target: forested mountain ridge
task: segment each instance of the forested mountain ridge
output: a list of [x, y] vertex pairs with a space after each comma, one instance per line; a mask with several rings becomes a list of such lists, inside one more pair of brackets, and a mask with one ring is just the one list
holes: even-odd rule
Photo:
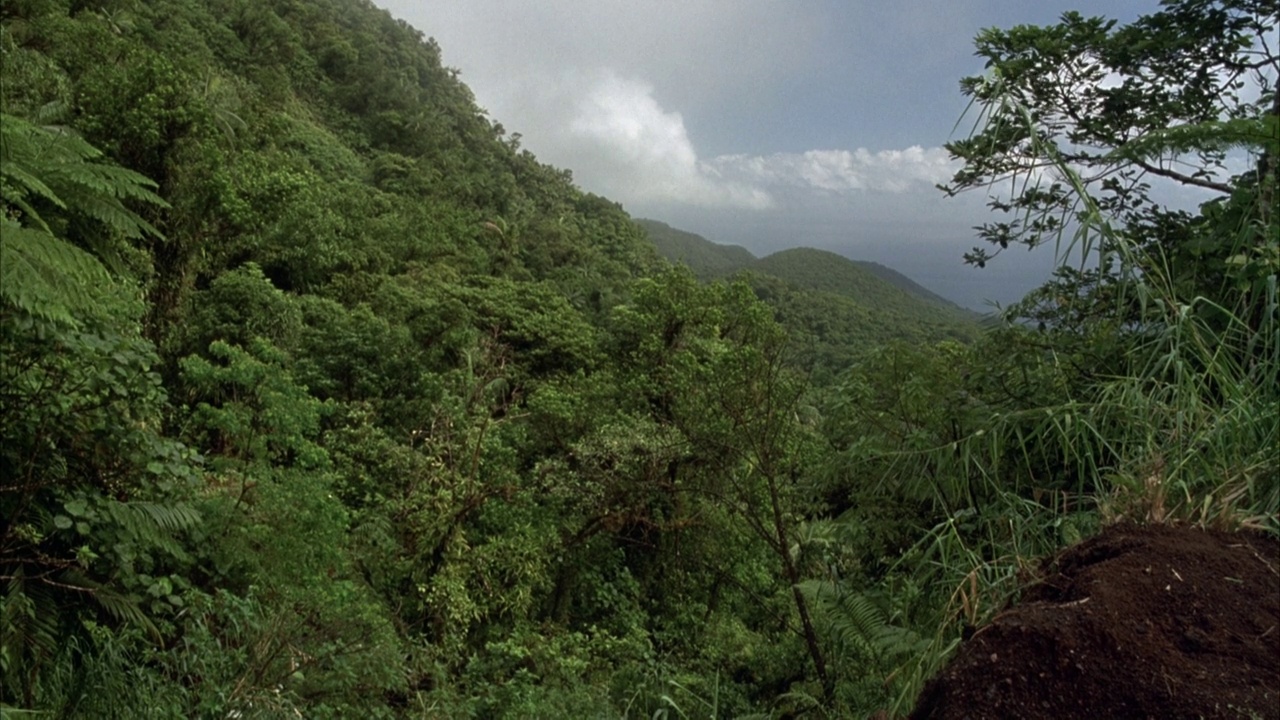
[[851, 260], [834, 252], [804, 247], [798, 247], [779, 251], [756, 261], [750, 268], [754, 271], [772, 275], [804, 288], [842, 295], [873, 306], [889, 310], [924, 314], [931, 311], [935, 314], [942, 312], [957, 318], [974, 315], [930, 292], [899, 273], [881, 265]]
[[[638, 668], [657, 655], [643, 595], [686, 590], [660, 570], [668, 531], [703, 516], [684, 544], [721, 523], [683, 498], [703, 462], [675, 425], [677, 387], [767, 329], [744, 296], [658, 271], [658, 257], [619, 205], [576, 189], [568, 173], [541, 164], [476, 107], [470, 93], [423, 35], [362, 0], [71, 4], [57, 1], [5, 3], [0, 37], [3, 122], [3, 440], [0, 452], [0, 573], [5, 577], [0, 705], [96, 716], [309, 712], [383, 717], [430, 704], [469, 714], [516, 713], [550, 691], [562, 707], [609, 705], [609, 684], [582, 685], [566, 664], [570, 693], [553, 693], [555, 669], [529, 680], [518, 658], [549, 640], [565, 646], [547, 661]], [[609, 598], [579, 590], [606, 578], [625, 588]], [[703, 358], [653, 374], [665, 357]], [[186, 649], [154, 656], [152, 642]], [[546, 639], [536, 628], [545, 621], [561, 628]], [[636, 483], [659, 469], [663, 483]]]
[[[1258, 148], [1258, 171], [1237, 176], [1197, 214], [1154, 210], [1135, 184], [1105, 206], [1116, 220], [1095, 230], [1123, 265], [1060, 275], [996, 328], [961, 342], [904, 334], [845, 295], [759, 274], [710, 284], [664, 262], [620, 205], [576, 188], [568, 172], [542, 164], [481, 110], [433, 41], [364, 0], [14, 0], [0, 9], [0, 715], [43, 712], [63, 717], [482, 717], [867, 716], [887, 708], [901, 715], [970, 626], [990, 618], [1017, 589], [1029, 562], [1117, 517], [1271, 528], [1280, 509], [1280, 425], [1275, 192], [1272, 85], [1217, 125], [1205, 96], [1169, 106], [1165, 81], [1139, 93], [1149, 71], [1210, 48], [1234, 68], [1253, 28], [1275, 31], [1259, 4], [1181, 2], [1121, 34], [1118, 51], [1092, 54], [1063, 44], [1111, 41], [1107, 29], [990, 31], [979, 43], [1008, 82], [1055, 83], [1059, 57], [1025, 63], [1025, 52], [1134, 64], [1114, 101], [1079, 106], [1087, 129], [1125, 139], [1148, 122], [1152, 134], [1103, 159], [1119, 177], [1169, 148]], [[1039, 146], [980, 139], [951, 148], [967, 164], [955, 182], [982, 187]], [[1097, 207], [1059, 187], [1053, 197], [1098, 224]], [[994, 112], [1010, 107], [972, 78], [963, 86]], [[1183, 92], [1212, 95], [1220, 66]], [[1199, 132], [1163, 136], [1170, 112]], [[1018, 130], [1018, 116], [993, 124], [1001, 139]], [[1007, 224], [991, 229], [993, 244], [1014, 242]]]
[[[761, 260], [742, 246], [719, 244], [693, 233], [677, 229], [659, 221], [641, 218], [635, 221], [644, 229], [660, 254], [670, 261], [686, 264], [699, 278], [709, 279], [720, 278], [745, 269], [768, 273], [769, 269], [763, 263], [775, 255], [789, 251], [782, 250]], [[948, 308], [961, 309], [954, 303], [922, 286], [896, 270], [875, 262], [849, 259], [834, 252], [823, 257], [836, 265], [836, 275], [848, 273], [842, 266], [851, 263], [907, 293]], [[797, 278], [801, 285], [852, 295], [857, 300], [860, 293], [842, 284], [837, 279], [824, 277], [819, 269], [815, 276]], [[822, 253], [810, 248], [795, 248]]]
[[775, 309], [775, 317], [790, 333], [796, 366], [809, 374], [814, 385], [825, 385], [855, 360], [855, 349], [893, 341], [928, 343], [950, 340], [970, 342], [979, 337], [978, 316], [930, 292], [899, 273], [878, 264], [855, 261], [831, 252], [802, 247], [783, 250], [759, 259], [740, 246], [720, 245], [657, 221], [637, 220], [661, 255], [671, 262], [688, 266], [693, 273], [704, 280], [739, 278], [751, 284], [759, 297]]
[[643, 228], [660, 255], [674, 263], [684, 263], [700, 279], [719, 279], [749, 266], [758, 259], [748, 250], [740, 246], [715, 243], [699, 235], [678, 229], [656, 220], [646, 219], [636, 219], [637, 224]]
[[854, 263], [884, 280], [909, 293], [937, 303], [944, 306], [948, 306], [963, 310], [964, 308], [926, 288], [898, 271], [876, 262], [860, 260], [853, 260]]

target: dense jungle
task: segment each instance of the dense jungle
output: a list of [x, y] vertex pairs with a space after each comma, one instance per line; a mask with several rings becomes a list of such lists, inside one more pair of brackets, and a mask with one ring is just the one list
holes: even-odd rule
[[[1118, 522], [1280, 534], [1280, 213], [1276, 213], [1280, 141], [1276, 5], [1270, 0], [1170, 0], [1128, 25], [1068, 12], [1057, 25], [985, 30], [974, 43], [989, 72], [956, 80], [971, 102], [972, 134], [947, 146], [963, 166], [943, 191], [991, 193], [992, 216], [966, 260], [981, 267], [1009, 248], [1071, 246], [1087, 263], [1061, 266], [1048, 284], [998, 316], [977, 317], [888, 270], [797, 250], [764, 259], [629, 216], [620, 205], [577, 188], [569, 172], [541, 163], [477, 103], [433, 39], [362, 0], [4, 0], [0, 23], [0, 715], [73, 718], [853, 717], [906, 715], [958, 647], [1027, 587], [1035, 563]], [[1195, 187], [1206, 199], [1197, 208], [1165, 205], [1164, 186]]]

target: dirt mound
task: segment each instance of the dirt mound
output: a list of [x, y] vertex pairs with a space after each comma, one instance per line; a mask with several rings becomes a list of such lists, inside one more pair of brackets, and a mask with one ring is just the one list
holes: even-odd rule
[[1043, 580], [964, 643], [946, 669], [927, 685], [911, 718], [938, 720], [968, 718], [1280, 718], [1280, 541], [1257, 534], [1233, 534], [1185, 528], [1117, 526], [1045, 563]]

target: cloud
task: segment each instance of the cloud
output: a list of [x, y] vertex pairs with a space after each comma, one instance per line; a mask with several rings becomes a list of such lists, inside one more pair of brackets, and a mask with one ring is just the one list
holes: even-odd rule
[[[796, 92], [812, 93], [810, 83], [796, 78], [824, 77], [857, 64], [833, 61], [824, 49], [831, 43], [848, 46], [829, 7], [804, 13], [776, 0], [745, 0], [728, 5], [715, 0], [690, 0], [656, 12], [652, 6], [632, 3], [585, 3], [580, 0], [549, 0], [544, 3], [506, 3], [495, 0], [449, 0], [428, 4], [405, 0], [376, 0], [441, 40], [446, 63], [462, 67], [462, 76], [494, 118], [523, 136], [523, 144], [544, 162], [571, 169], [579, 186], [619, 201], [635, 212], [654, 214], [675, 208], [745, 210], [751, 216], [830, 198], [854, 201], [860, 194], [909, 193], [949, 178], [943, 149], [912, 147], [902, 150], [841, 149], [765, 154], [781, 146], [840, 147], [846, 133], [810, 133], [804, 137], [790, 137], [799, 124], [823, 123], [828, 110], [840, 118], [830, 121], [858, 136], [868, 129], [843, 109], [843, 94], [821, 93], [819, 103], [807, 94], [804, 107], [795, 106]], [[788, 110], [768, 111], [786, 98]], [[885, 142], [873, 135], [862, 142]]]
[[584, 142], [594, 146], [595, 159], [586, 166], [586, 178], [579, 170], [579, 179], [629, 202], [674, 202], [701, 206], [764, 209], [773, 206], [773, 200], [767, 192], [749, 184], [725, 178], [700, 163], [680, 113], [665, 111], [653, 97], [653, 87], [646, 82], [621, 77], [610, 71], [595, 73], [586, 92], [574, 104], [575, 112], [565, 127], [579, 148]]
[[935, 192], [933, 186], [950, 178], [956, 168], [945, 149], [914, 146], [900, 150], [821, 150], [763, 155], [732, 154], [701, 160], [680, 112], [665, 109], [655, 97], [653, 84], [640, 79], [624, 77], [610, 69], [590, 72], [566, 72], [557, 80], [526, 84], [524, 92], [542, 96], [526, 99], [549, 115], [541, 126], [553, 130], [540, 139], [539, 155], [553, 163], [572, 156], [575, 175], [583, 186], [629, 204], [770, 210], [782, 203], [779, 192], [794, 200], [797, 192], [847, 196], [869, 193]]
[[904, 150], [886, 150], [874, 152], [864, 148], [853, 150], [813, 150], [802, 153], [780, 153], [764, 156], [727, 155], [716, 158], [708, 163], [721, 177], [766, 185], [798, 187], [839, 194], [862, 192], [902, 193], [933, 186], [950, 178], [958, 167], [944, 148], [913, 146]]

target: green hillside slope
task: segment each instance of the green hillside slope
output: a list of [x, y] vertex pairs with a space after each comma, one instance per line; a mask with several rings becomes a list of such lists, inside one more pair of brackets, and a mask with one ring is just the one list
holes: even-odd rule
[[[656, 713], [666, 686], [637, 694], [647, 677], [718, 677], [709, 634], [679, 630], [691, 617], [709, 628], [733, 626], [743, 656], [778, 657], [723, 685], [735, 714], [767, 707], [766, 687], [792, 676], [804, 645], [772, 616], [735, 617], [749, 596], [786, 610], [797, 603], [770, 544], [752, 535], [719, 543], [748, 522], [713, 499], [747, 452], [710, 423], [709, 407], [769, 408], [764, 361], [755, 349], [780, 344], [778, 329], [746, 287], [706, 286], [664, 264], [620, 205], [574, 187], [568, 172], [542, 164], [477, 106], [433, 41], [364, 0], [81, 2], [7, 2], [0, 14], [0, 512], [0, 715], [23, 710], [63, 717], [590, 717]], [[745, 579], [722, 594], [723, 572]]]
[[[951, 301], [929, 290], [900, 272], [876, 262], [857, 260], [852, 260], [854, 264], [881, 279], [910, 294], [941, 305], [953, 307], [960, 310], [966, 310]], [[977, 313], [972, 313], [977, 317]]]
[[860, 299], [854, 291], [834, 292], [808, 288], [775, 275], [753, 271], [742, 271], [740, 276], [750, 283], [757, 295], [774, 309], [776, 320], [786, 328], [791, 339], [794, 364], [810, 374], [811, 383], [820, 387], [838, 379], [840, 375], [859, 356], [870, 349], [887, 343], [932, 344], [948, 340], [966, 343], [976, 340], [982, 334], [978, 324], [961, 312], [934, 305], [908, 295], [887, 284], [875, 285]]
[[834, 379], [862, 349], [886, 342], [934, 343], [943, 340], [972, 341], [979, 335], [978, 316], [925, 289], [907, 277], [877, 263], [854, 261], [834, 253], [808, 248], [789, 249], [758, 259], [741, 246], [722, 245], [655, 220], [638, 220], [660, 254], [672, 262], [685, 264], [700, 278], [744, 277], [775, 312], [775, 317], [788, 331], [792, 339], [792, 361], [820, 385]]
[[[8, 0], [0, 5], [0, 716], [57, 718], [671, 718], [900, 716], [968, 629], [982, 626], [1022, 589], [1028, 562], [1112, 518], [1160, 518], [1198, 527], [1275, 527], [1280, 513], [1274, 184], [1242, 176], [1200, 213], [1123, 214], [1105, 240], [1135, 259], [1122, 273], [1066, 270], [1029, 298], [1016, 319], [981, 335], [964, 314], [871, 267], [800, 249], [757, 261], [741, 248], [710, 247], [698, 236], [656, 227], [659, 245], [727, 282], [671, 264], [618, 204], [575, 187], [569, 172], [540, 163], [476, 103], [439, 46], [367, 0]], [[1252, 37], [1195, 21], [1202, 3], [1115, 40], [1169, 60], [1163, 39], [1199, 27], [1243, 54], [1205, 76], [1253, 62]], [[1015, 88], [1019, 72], [1072, 78], [1057, 58], [1026, 62], [1025, 46], [1059, 51], [1097, 41], [1098, 27], [1053, 32], [1017, 49], [995, 66], [1013, 84], [966, 81], [969, 92]], [[1220, 126], [1215, 102], [1192, 125], [1201, 135], [1170, 139], [1207, 153], [1262, 136], [1263, 123]], [[985, 184], [985, 174], [1054, 146], [973, 142], [962, 179]], [[1159, 112], [1113, 119], [1124, 137], [1135, 121], [1165, 130]], [[1167, 82], [1142, 78], [1163, 108]], [[1143, 54], [1118, 53], [1145, 73]]]
[[656, 220], [639, 219], [635, 222], [644, 229], [660, 255], [673, 262], [686, 264], [699, 279], [711, 279], [724, 277], [748, 266], [757, 259], [753, 254], [741, 246], [716, 244], [699, 235], [677, 229]]
[[[879, 271], [869, 270], [866, 264], [853, 261], [833, 252], [802, 247], [783, 250], [756, 261], [750, 268], [754, 271], [771, 275], [787, 281], [798, 287], [848, 297], [877, 311], [904, 318], [920, 319], [941, 313], [946, 320], [968, 319], [971, 315], [948, 301], [922, 288], [902, 275], [881, 266]], [[908, 287], [920, 288], [925, 294], [912, 291]]]

